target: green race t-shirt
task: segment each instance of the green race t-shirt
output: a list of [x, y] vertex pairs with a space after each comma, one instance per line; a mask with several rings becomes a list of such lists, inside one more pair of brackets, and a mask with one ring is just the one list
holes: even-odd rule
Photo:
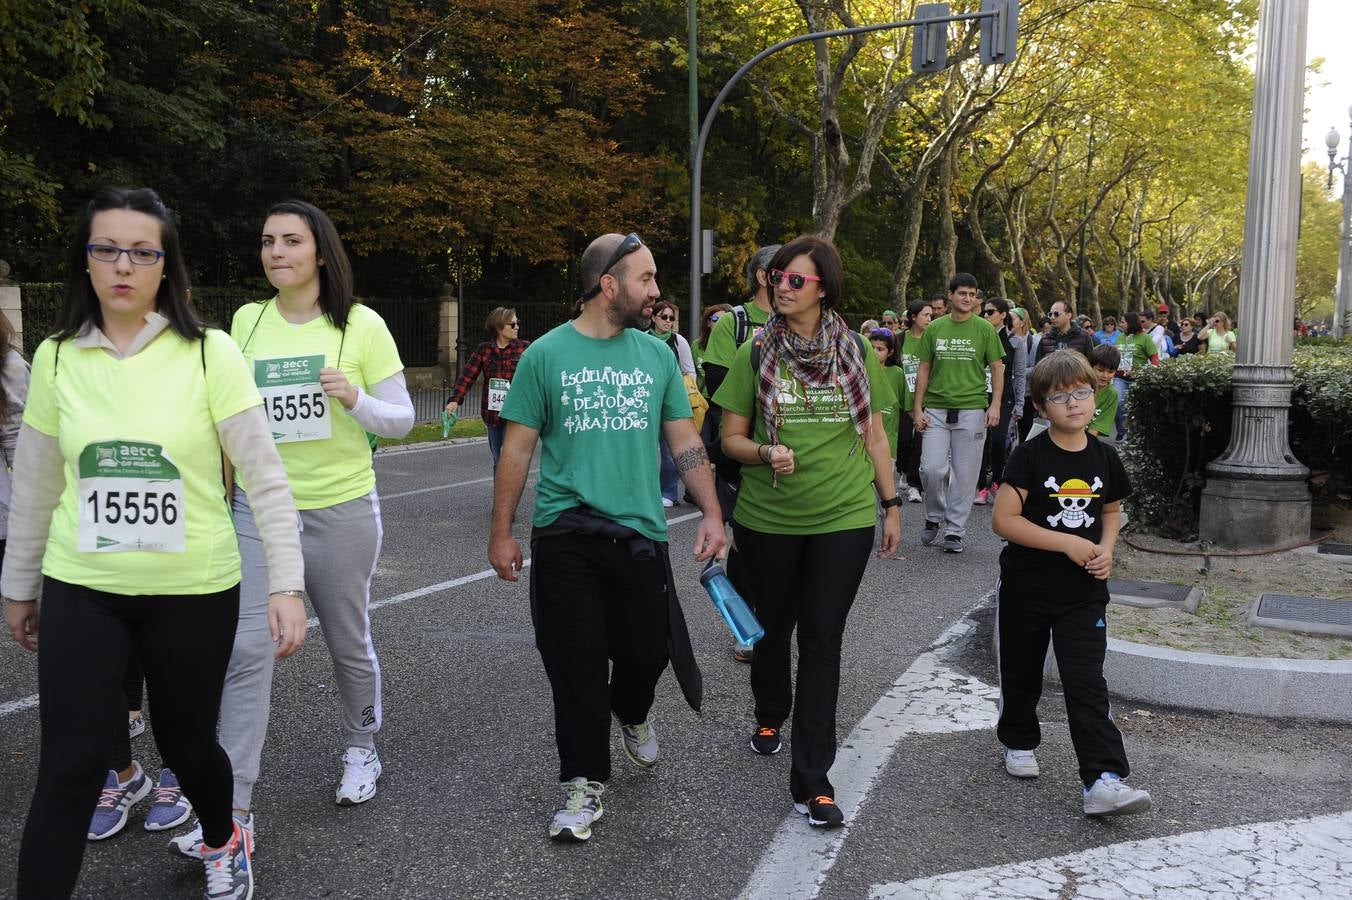
[[1004, 350], [996, 330], [982, 318], [974, 316], [957, 323], [949, 316], [943, 316], [931, 322], [923, 334], [917, 355], [921, 362], [930, 362], [930, 369], [925, 404], [927, 408], [946, 409], [983, 409], [988, 406], [986, 373], [989, 363], [1004, 358]]
[[336, 399], [326, 397], [318, 382], [320, 367], [341, 368], [353, 385], [367, 392], [371, 386], [403, 370], [396, 345], [380, 315], [360, 303], [351, 307], [344, 335], [323, 315], [299, 326], [287, 322], [277, 310], [275, 300], [243, 306], [234, 316], [230, 333], [242, 351], [265, 406], [298, 510], [325, 508], [369, 494], [375, 487], [371, 448], [364, 430]]
[[[721, 316], [714, 326], [704, 356], [705, 361], [726, 368], [730, 368], [738, 347], [736, 343], [736, 315], [730, 311]], [[762, 310], [752, 302], [743, 304], [751, 327], [745, 339], [748, 343], [768, 320], [769, 313]]]
[[1087, 428], [1092, 432], [1103, 436], [1116, 437], [1116, 426], [1115, 421], [1118, 403], [1117, 390], [1110, 384], [1105, 387], [1097, 390], [1094, 396], [1095, 406], [1094, 416]]
[[[795, 451], [795, 474], [779, 478], [778, 487], [773, 487], [772, 471], [767, 465], [744, 465], [733, 519], [739, 524], [761, 532], [779, 534], [817, 534], [877, 525], [872, 461], [850, 418], [849, 408], [841, 388], [806, 389], [781, 362], [780, 401], [784, 420], [779, 432], [779, 442]], [[761, 444], [769, 441], [757, 402], [758, 373], [751, 368], [752, 341], [747, 341], [739, 350], [713, 400], [721, 408], [754, 419], [753, 439]], [[864, 353], [869, 382], [871, 411], [880, 412], [896, 401], [873, 352]]]
[[920, 344], [923, 338], [913, 335], [909, 330], [903, 333], [902, 346], [900, 356], [900, 366], [904, 373], [904, 395], [902, 399], [903, 410], [908, 413], [913, 409], [914, 401], [914, 394], [920, 362], [918, 355]]
[[55, 341], [46, 339], [35, 352], [24, 422], [38, 431], [58, 439], [64, 463], [65, 485], [51, 522], [41, 571], [49, 577], [96, 590], [125, 595], [201, 595], [226, 590], [240, 581], [238, 543], [224, 498], [220, 445], [215, 424], [261, 403], [238, 349], [222, 331], [208, 330], [204, 347], [167, 329], [136, 355], [119, 360], [100, 348], [78, 348], [68, 341], [61, 344], [58, 364]]
[[658, 445], [662, 422], [693, 416], [687, 393], [673, 353], [662, 340], [629, 328], [610, 340], [583, 336], [570, 322], [556, 327], [531, 345], [521, 357], [501, 417], [539, 431], [542, 449], [533, 521], [536, 527], [548, 526], [565, 510], [584, 504], [603, 517], [636, 530], [655, 541], [668, 540], [659, 480]]
[[896, 460], [901, 412], [901, 398], [905, 392], [904, 370], [898, 366], [885, 366], [881, 368], [883, 379], [892, 393], [892, 397], [886, 406], [877, 410], [882, 416], [888, 439], [891, 459]]
[[1130, 335], [1124, 335], [1117, 344], [1121, 357], [1118, 369], [1125, 377], [1130, 378], [1134, 368], [1149, 365], [1150, 357], [1158, 352], [1153, 340], [1145, 331]]

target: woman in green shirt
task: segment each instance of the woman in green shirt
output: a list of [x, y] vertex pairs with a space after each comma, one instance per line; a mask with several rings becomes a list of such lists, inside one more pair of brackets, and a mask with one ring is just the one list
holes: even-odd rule
[[1227, 314], [1223, 312], [1218, 312], [1211, 316], [1206, 326], [1198, 336], [1205, 353], [1234, 353], [1237, 341]]
[[1149, 335], [1142, 330], [1139, 314], [1129, 311], [1123, 318], [1124, 328], [1123, 335], [1117, 344], [1121, 358], [1113, 382], [1118, 398], [1116, 421], [1117, 434], [1116, 439], [1120, 441], [1125, 439], [1124, 421], [1129, 388], [1136, 369], [1147, 364], [1159, 365], [1158, 350]]
[[[713, 400], [723, 409], [723, 452], [743, 464], [741, 485], [733, 517], [735, 538], [766, 634], [756, 648], [751, 675], [757, 729], [750, 742], [755, 753], [772, 755], [781, 749], [780, 731], [792, 708], [794, 718], [790, 790], [795, 810], [808, 816], [810, 826], [831, 827], [844, 824], [827, 774], [837, 751], [835, 723], [843, 629], [873, 546], [879, 496], [886, 512], [879, 558], [893, 556], [900, 539], [900, 498], [896, 498], [881, 413], [891, 395], [874, 354], [835, 311], [843, 283], [840, 257], [831, 242], [805, 235], [780, 247], [769, 267], [774, 309], [760, 337], [741, 346]], [[796, 625], [799, 654], [796, 701], [791, 669], [790, 642]]]
[[912, 300], [907, 307], [907, 330], [901, 334], [898, 350], [899, 362], [904, 374], [902, 409], [905, 414], [901, 419], [896, 462], [897, 471], [902, 477], [902, 486], [906, 489], [908, 502], [922, 503], [922, 484], [919, 469], [924, 434], [917, 431], [910, 413], [914, 403], [914, 393], [920, 362], [918, 353], [924, 332], [934, 315], [930, 301]]

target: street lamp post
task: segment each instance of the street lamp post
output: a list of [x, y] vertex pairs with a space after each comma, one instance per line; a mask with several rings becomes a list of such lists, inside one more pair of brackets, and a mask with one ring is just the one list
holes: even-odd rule
[[[1342, 208], [1339, 261], [1333, 323], [1333, 335], [1340, 339], [1352, 329], [1352, 322], [1347, 321], [1352, 314], [1352, 134], [1349, 139], [1349, 153], [1341, 162], [1335, 161], [1341, 138], [1336, 128], [1332, 128], [1325, 137], [1329, 160], [1328, 187], [1332, 188], [1335, 169], [1343, 173]], [[1352, 106], [1347, 113], [1352, 121]]]
[[1308, 470], [1289, 449], [1288, 424], [1294, 374], [1292, 366], [1296, 249], [1301, 207], [1300, 155], [1308, 0], [1263, 0], [1260, 8], [1238, 316], [1239, 324], [1236, 361], [1232, 376], [1232, 426], [1229, 444], [1223, 454], [1207, 466], [1207, 482], [1201, 500], [1200, 531], [1203, 540], [1228, 548], [1273, 548], [1309, 539], [1311, 511]]

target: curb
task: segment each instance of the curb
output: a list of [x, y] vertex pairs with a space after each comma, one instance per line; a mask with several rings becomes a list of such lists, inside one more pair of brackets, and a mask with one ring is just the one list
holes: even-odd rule
[[[1150, 646], [1109, 638], [1104, 670], [1111, 694], [1132, 700], [1207, 711], [1236, 713], [1274, 718], [1291, 718], [1352, 724], [1352, 661], [1307, 660], [1225, 656]], [[1060, 684], [1054, 654], [1049, 652], [1044, 669], [1047, 679]]]
[[462, 438], [455, 438], [381, 447], [377, 450], [375, 455], [396, 455], [407, 452], [425, 450], [440, 447], [476, 443], [487, 443], [487, 437], [466, 437]]

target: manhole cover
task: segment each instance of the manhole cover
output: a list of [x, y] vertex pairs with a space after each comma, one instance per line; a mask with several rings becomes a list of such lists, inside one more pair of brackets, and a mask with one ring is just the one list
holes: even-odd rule
[[1190, 612], [1195, 610], [1201, 598], [1201, 592], [1194, 587], [1170, 583], [1119, 579], [1109, 579], [1108, 586], [1112, 602], [1145, 608], [1173, 607]]
[[1321, 543], [1318, 547], [1318, 552], [1323, 554], [1352, 556], [1352, 544], [1332, 543]]
[[1190, 586], [1159, 582], [1129, 580], [1109, 579], [1108, 586], [1111, 595], [1121, 594], [1127, 596], [1158, 600], [1164, 602], [1181, 602], [1185, 600], [1192, 589]]
[[1250, 623], [1262, 626], [1286, 630], [1346, 636], [1352, 636], [1352, 601], [1327, 599], [1270, 593], [1263, 593], [1250, 613]]

